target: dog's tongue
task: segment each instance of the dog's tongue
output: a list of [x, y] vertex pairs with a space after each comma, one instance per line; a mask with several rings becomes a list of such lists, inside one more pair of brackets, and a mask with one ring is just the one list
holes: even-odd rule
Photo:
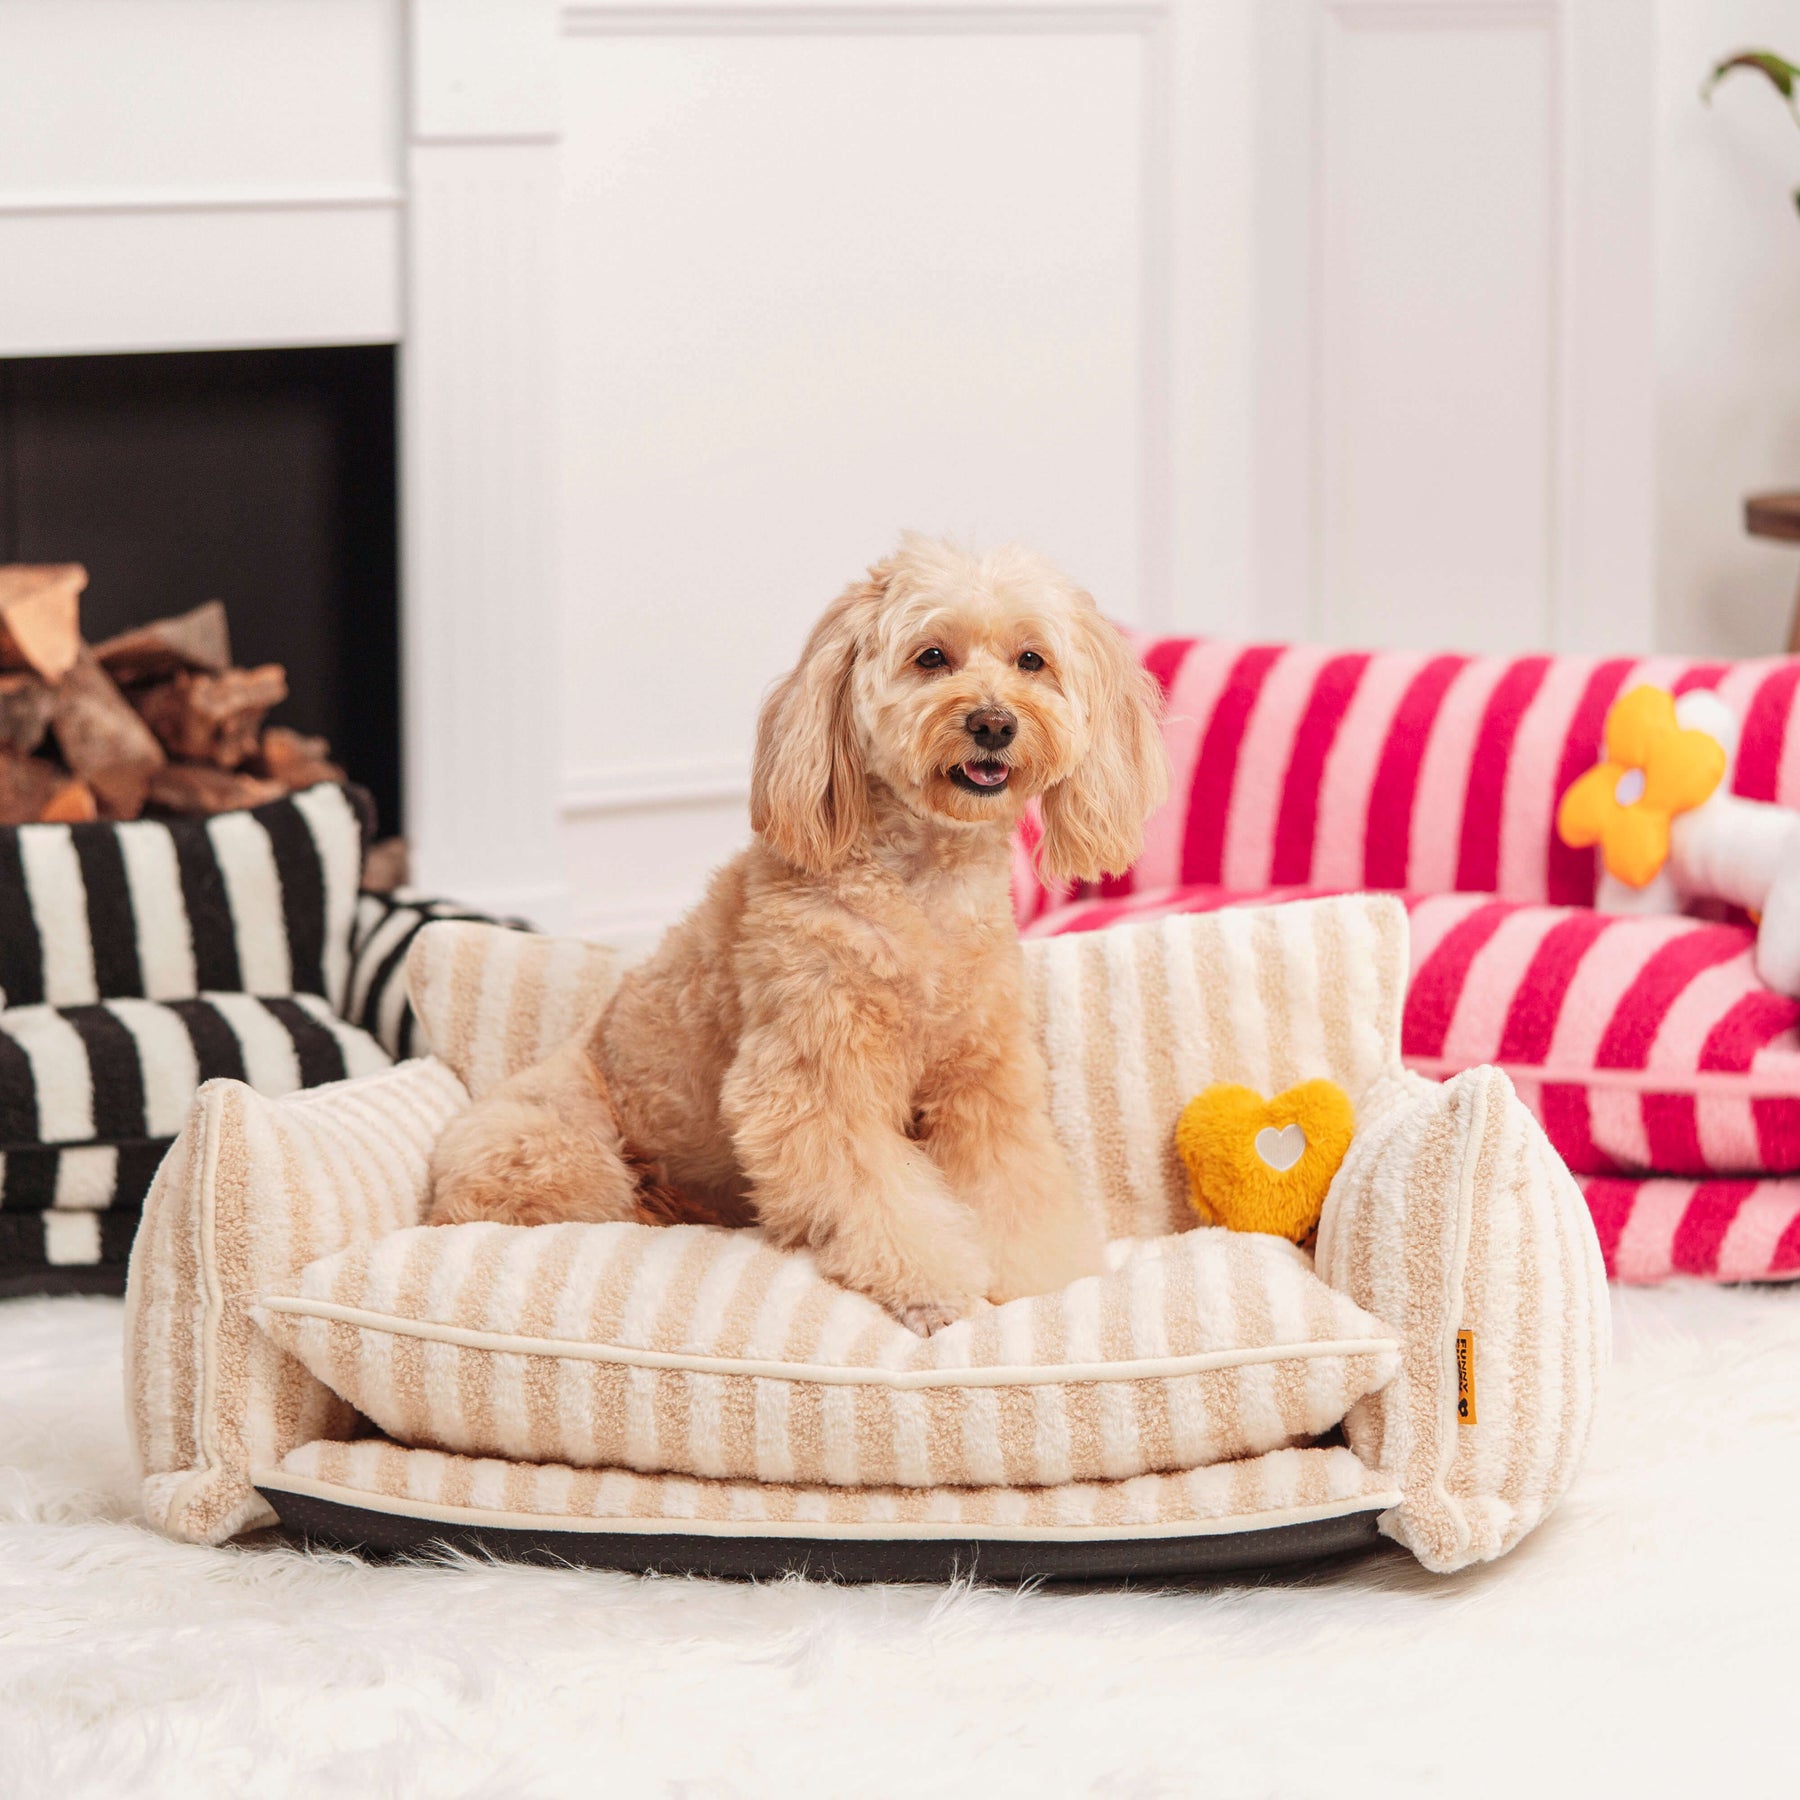
[[1009, 776], [1005, 765], [993, 762], [970, 761], [962, 765], [963, 774], [971, 781], [983, 787], [997, 787], [1003, 785]]

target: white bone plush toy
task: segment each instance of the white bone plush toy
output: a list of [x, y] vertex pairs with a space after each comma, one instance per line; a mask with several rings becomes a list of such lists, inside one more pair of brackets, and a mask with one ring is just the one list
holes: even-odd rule
[[1604, 737], [1607, 758], [1572, 784], [1559, 804], [1558, 834], [1573, 847], [1600, 846], [1603, 866], [1595, 899], [1596, 911], [1613, 913], [1672, 913], [1705, 898], [1741, 906], [1758, 921], [1756, 971], [1768, 988], [1800, 997], [1800, 812], [1731, 794], [1730, 778], [1740, 735], [1739, 721], [1727, 703], [1712, 690], [1694, 690], [1676, 699], [1664, 690], [1642, 685], [1623, 695], [1607, 714]]

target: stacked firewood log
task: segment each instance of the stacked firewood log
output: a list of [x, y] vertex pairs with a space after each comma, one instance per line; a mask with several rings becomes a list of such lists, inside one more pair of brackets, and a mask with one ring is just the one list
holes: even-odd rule
[[232, 664], [224, 606], [217, 600], [89, 646], [80, 633], [79, 602], [88, 577], [81, 565], [0, 565], [0, 823], [134, 819], [145, 812], [207, 814], [260, 804], [317, 782], [342, 779], [324, 739], [265, 724], [266, 714], [288, 694], [284, 670], [278, 663], [243, 669]]

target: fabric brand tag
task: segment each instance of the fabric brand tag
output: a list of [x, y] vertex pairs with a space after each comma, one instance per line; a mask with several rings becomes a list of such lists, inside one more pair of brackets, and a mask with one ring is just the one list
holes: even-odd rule
[[1477, 1415], [1474, 1366], [1475, 1350], [1474, 1334], [1466, 1330], [1459, 1330], [1456, 1341], [1457, 1391], [1457, 1413], [1459, 1425], [1472, 1426], [1478, 1422]]

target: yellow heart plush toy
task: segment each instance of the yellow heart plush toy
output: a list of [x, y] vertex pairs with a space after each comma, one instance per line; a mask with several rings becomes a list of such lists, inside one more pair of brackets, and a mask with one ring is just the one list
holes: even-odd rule
[[1329, 1186], [1351, 1143], [1355, 1110], [1339, 1085], [1320, 1079], [1299, 1084], [1268, 1100], [1246, 1086], [1217, 1083], [1186, 1105], [1176, 1126], [1176, 1146], [1189, 1174], [1191, 1204], [1204, 1223], [1279, 1236], [1300, 1244], [1316, 1229]]

